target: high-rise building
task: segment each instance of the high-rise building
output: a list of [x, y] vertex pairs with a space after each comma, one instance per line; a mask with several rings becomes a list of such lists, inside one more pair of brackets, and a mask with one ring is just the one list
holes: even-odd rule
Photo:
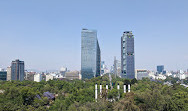
[[134, 52], [134, 34], [133, 36], [132, 31], [125, 31], [123, 34], [122, 38], [121, 36], [121, 77], [124, 78], [132, 79], [135, 78], [135, 67]]
[[0, 80], [6, 81], [7, 79], [7, 71], [0, 71]]
[[101, 54], [99, 45], [97, 37], [97, 31], [95, 30], [82, 29], [81, 36], [81, 74], [83, 79], [87, 78], [89, 79], [95, 77], [100, 76], [101, 60]]
[[114, 62], [113, 69], [114, 67], [113, 72], [116, 78], [117, 76], [120, 77], [121, 75], [121, 62], [120, 61], [115, 58], [117, 57], [114, 57]]
[[106, 66], [105, 65], [105, 61], [101, 61], [101, 73], [103, 76]]
[[14, 61], [12, 61], [11, 66], [11, 80], [18, 80], [23, 81], [24, 79], [25, 72], [24, 71], [24, 61], [21, 61], [18, 59]]
[[11, 79], [11, 67], [7, 67], [7, 81], [10, 81]]
[[157, 66], [157, 73], [160, 74], [164, 71], [164, 65], [161, 65]]

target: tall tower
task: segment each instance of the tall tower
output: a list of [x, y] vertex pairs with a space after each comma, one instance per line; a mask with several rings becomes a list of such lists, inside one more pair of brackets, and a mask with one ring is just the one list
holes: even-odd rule
[[121, 36], [121, 77], [124, 78], [131, 79], [135, 78], [135, 67], [134, 52], [134, 34], [133, 36], [132, 31], [125, 31], [123, 34], [122, 38]]
[[100, 76], [101, 66], [101, 54], [99, 45], [97, 37], [97, 31], [95, 30], [82, 29], [81, 36], [81, 69], [82, 79], [88, 78], [89, 79], [93, 77], [95, 77]]
[[24, 74], [25, 76], [24, 72], [25, 74], [24, 69], [24, 61], [21, 61], [18, 59], [14, 61], [12, 61], [11, 66], [11, 80], [18, 80], [23, 81], [24, 79]]
[[157, 66], [157, 73], [160, 74], [164, 71], [164, 65], [161, 65]]

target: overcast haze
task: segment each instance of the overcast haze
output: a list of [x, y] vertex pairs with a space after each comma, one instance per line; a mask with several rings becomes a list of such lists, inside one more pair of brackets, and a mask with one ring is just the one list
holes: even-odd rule
[[156, 65], [164, 64], [167, 70], [188, 69], [188, 0], [52, 0], [1, 0], [0, 3], [0, 61], [0, 67], [5, 68], [10, 65], [11, 61], [17, 59], [25, 61], [26, 69], [37, 69], [42, 71], [46, 70], [59, 69], [64, 66], [71, 70], [80, 70], [81, 60], [81, 28], [96, 29], [98, 33], [98, 38], [101, 51], [102, 60], [104, 60], [109, 68], [112, 64], [115, 55], [120, 61], [121, 49], [121, 37], [124, 31], [132, 31], [135, 36], [135, 62], [137, 69], [143, 69], [156, 70]]

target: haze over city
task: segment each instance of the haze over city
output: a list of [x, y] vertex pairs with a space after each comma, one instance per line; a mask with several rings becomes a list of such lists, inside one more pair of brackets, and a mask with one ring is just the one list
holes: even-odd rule
[[101, 53], [101, 60], [106, 62], [108, 67], [112, 66], [114, 57], [115, 55], [119, 61], [120, 60], [121, 54], [121, 37], [124, 31], [133, 31], [133, 35], [135, 36], [135, 61], [136, 69], [141, 69], [156, 70], [156, 65], [165, 65], [165, 69], [169, 70], [186, 69], [188, 68], [188, 53], [187, 48], [188, 34], [187, 30], [188, 22], [188, 1], [184, 0], [180, 2], [173, 0], [160, 0], [154, 1], [144, 0], [135, 2], [128, 0], [111, 1], [103, 0], [105, 1], [97, 0], [93, 1], [83, 0], [75, 1], [71, 0], [67, 1], [56, 0], [56, 2], [48, 0], [42, 0], [24, 1], [22, 0], [9, 2], [6, 0], [2, 0], [0, 3], [0, 40], [1, 38], [0, 48], [1, 52], [0, 57], [0, 67], [5, 68], [10, 65], [11, 61], [17, 59], [25, 61], [25, 69], [35, 69], [43, 71], [48, 70], [57, 70], [64, 66], [71, 70], [80, 70], [81, 64], [81, 32], [82, 28], [94, 29], [97, 30], [97, 37], [100, 45]]

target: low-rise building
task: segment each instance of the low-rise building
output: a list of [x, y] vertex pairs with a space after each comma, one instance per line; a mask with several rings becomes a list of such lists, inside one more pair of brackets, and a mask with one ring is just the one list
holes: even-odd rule
[[49, 74], [50, 75], [46, 75], [46, 81], [53, 80], [54, 78], [54, 76]]
[[25, 76], [26, 74], [25, 80], [34, 81], [34, 74], [35, 76], [36, 72], [31, 72], [25, 71]]
[[144, 78], [149, 78], [149, 74], [147, 70], [143, 69], [138, 69], [134, 72], [136, 72], [135, 75], [136, 77], [135, 78], [139, 80], [142, 80]]
[[80, 79], [79, 72], [80, 71], [73, 71], [71, 72], [66, 72], [65, 75], [66, 79], [72, 80], [75, 79]]

